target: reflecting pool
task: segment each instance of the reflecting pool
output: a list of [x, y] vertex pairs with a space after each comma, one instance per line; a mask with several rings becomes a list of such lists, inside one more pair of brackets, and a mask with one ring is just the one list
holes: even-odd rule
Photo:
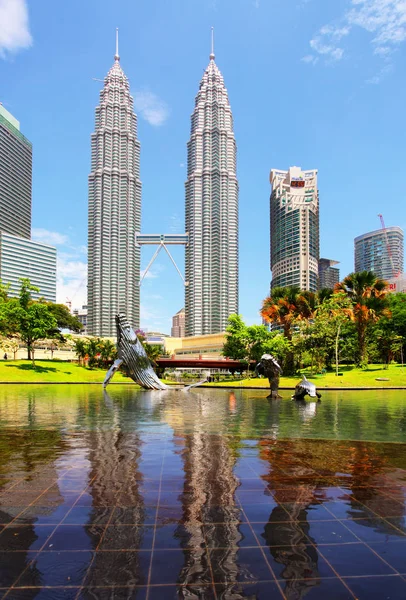
[[406, 599], [406, 395], [403, 391], [325, 392], [320, 403], [299, 403], [288, 400], [266, 401], [266, 391], [196, 389], [188, 393], [172, 390], [160, 392], [137, 391], [133, 386], [112, 385], [106, 394], [97, 386], [22, 386], [0, 385], [0, 598], [21, 599], [224, 599], [384, 599]]

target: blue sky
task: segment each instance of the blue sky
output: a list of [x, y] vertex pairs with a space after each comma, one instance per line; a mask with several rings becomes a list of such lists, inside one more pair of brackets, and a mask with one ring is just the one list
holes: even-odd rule
[[[353, 269], [353, 237], [380, 227], [377, 213], [383, 213], [387, 225], [406, 226], [405, 192], [404, 188], [406, 115], [406, 5], [404, 0], [125, 0], [70, 0], [66, 2], [43, 0], [0, 0], [0, 102], [21, 121], [21, 130], [33, 143], [33, 227], [36, 238], [57, 245], [59, 254], [58, 300], [70, 297], [76, 307], [86, 302], [87, 180], [90, 167], [90, 135], [94, 126], [94, 111], [102, 84], [94, 79], [103, 79], [113, 62], [115, 27], [119, 26], [121, 64], [130, 81], [139, 120], [139, 137], [141, 144], [142, 232], [183, 232], [186, 150], [194, 99], [210, 50], [210, 26], [215, 26], [215, 59], [225, 78], [234, 117], [240, 188], [240, 311], [249, 323], [259, 322], [258, 310], [269, 289], [269, 169], [286, 169], [292, 165], [319, 170], [321, 256], [339, 260], [342, 277]], [[183, 284], [165, 253], [161, 255], [141, 288], [142, 326], [168, 332], [171, 318], [183, 305]], [[144, 268], [155, 249], [143, 249], [142, 264]], [[183, 270], [183, 249], [175, 248], [174, 255]]]

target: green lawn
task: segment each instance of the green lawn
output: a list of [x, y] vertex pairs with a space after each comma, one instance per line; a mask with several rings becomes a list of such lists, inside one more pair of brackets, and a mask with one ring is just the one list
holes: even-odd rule
[[[364, 370], [350, 366], [341, 366], [339, 372], [344, 375], [338, 377], [333, 373], [327, 373], [323, 375], [317, 375], [311, 376], [309, 370], [303, 371], [307, 378], [312, 381], [321, 388], [336, 387], [348, 388], [353, 387], [406, 387], [406, 366], [402, 368], [400, 365], [390, 365], [388, 369], [383, 369], [381, 365], [369, 365], [368, 370]], [[238, 387], [269, 387], [268, 379], [259, 378], [253, 378], [240, 381], [232, 381], [222, 382], [215, 384], [208, 384], [222, 387], [227, 386]], [[294, 388], [300, 379], [300, 376], [292, 377], [282, 377], [280, 379], [280, 387], [289, 387]], [[390, 381], [377, 381], [376, 378], [386, 378]]]
[[[26, 360], [8, 361], [0, 361], [0, 382], [31, 382], [40, 383], [61, 382], [84, 383], [102, 383], [106, 374], [106, 369], [90, 369], [82, 367], [75, 363], [47, 360], [41, 360], [35, 361], [37, 366], [33, 367], [31, 361]], [[114, 375], [113, 383], [131, 382], [132, 380], [124, 376], [119, 372]]]

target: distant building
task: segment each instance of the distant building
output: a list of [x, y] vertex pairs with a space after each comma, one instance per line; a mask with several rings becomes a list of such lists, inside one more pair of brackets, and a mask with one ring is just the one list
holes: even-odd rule
[[32, 143], [20, 133], [20, 123], [0, 104], [0, 231], [28, 239], [31, 237], [31, 209], [32, 187]]
[[226, 340], [226, 332], [220, 332], [220, 333], [197, 336], [188, 336], [181, 338], [167, 337], [165, 340], [165, 350], [168, 354], [177, 358], [222, 358], [223, 347]]
[[50, 302], [56, 302], [56, 248], [48, 245], [12, 235], [4, 232], [0, 232], [0, 278], [3, 284], [10, 284], [10, 288], [8, 292], [9, 296], [17, 296], [20, 289], [19, 278], [28, 278], [32, 284], [40, 289], [40, 293], [32, 292], [33, 299], [42, 298]]
[[135, 234], [140, 231], [141, 217], [140, 144], [137, 137], [137, 118], [134, 112], [134, 103], [128, 80], [121, 67], [117, 44], [114, 63], [104, 80], [104, 86], [100, 93], [100, 100], [95, 112], [95, 129], [91, 137], [91, 172], [89, 176], [88, 227], [88, 330], [91, 335], [106, 337], [116, 336], [115, 315], [123, 312], [134, 329], [139, 328], [140, 294], [139, 284], [140, 274], [140, 247], [136, 242]]
[[331, 259], [319, 258], [319, 267], [318, 271], [319, 275], [319, 289], [325, 289], [323, 288], [334, 289], [335, 283], [339, 283], [340, 279], [340, 273], [339, 269], [334, 267], [334, 265], [339, 264], [339, 261], [329, 260]]
[[73, 311], [73, 315], [80, 321], [84, 328], [81, 332], [87, 334], [87, 313], [88, 315], [87, 305], [83, 305], [80, 309], [74, 309]]
[[388, 291], [392, 293], [406, 293], [406, 275], [405, 273], [401, 273], [398, 277], [388, 279]]
[[171, 336], [179, 338], [185, 337], [185, 309], [183, 308], [173, 316], [172, 321]]
[[272, 190], [270, 201], [271, 257], [272, 282], [271, 287], [299, 286], [303, 290], [318, 291], [319, 231], [319, 194], [317, 186], [317, 170], [304, 171], [299, 167], [290, 167], [288, 171], [271, 170], [270, 179]]
[[403, 273], [404, 263], [404, 237], [403, 230], [399, 227], [395, 226], [377, 230], [364, 234], [355, 238], [354, 243], [354, 252], [355, 272], [360, 272], [365, 270], [374, 272], [377, 277], [387, 280], [399, 273]]

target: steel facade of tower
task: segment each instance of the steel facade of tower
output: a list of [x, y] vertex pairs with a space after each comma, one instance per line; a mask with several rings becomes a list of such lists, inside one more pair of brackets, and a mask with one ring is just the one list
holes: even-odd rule
[[270, 179], [272, 190], [270, 201], [271, 258], [272, 281], [271, 287], [299, 286], [303, 290], [318, 291], [319, 231], [319, 195], [317, 185], [317, 170], [302, 171], [300, 167], [292, 167], [287, 171], [271, 170]]
[[[358, 272], [366, 270], [374, 272], [377, 277], [387, 280], [399, 273], [403, 273], [404, 263], [404, 237], [403, 230], [398, 226], [373, 231], [354, 238], [354, 255], [355, 271]], [[388, 245], [390, 249], [391, 253], [389, 255]]]
[[32, 146], [30, 141], [21, 134], [19, 122], [0, 104], [0, 230], [9, 234], [29, 239], [31, 235], [31, 208], [32, 186]]
[[100, 93], [100, 102], [96, 109], [95, 130], [91, 138], [91, 172], [89, 178], [88, 233], [88, 332], [93, 335], [111, 337], [116, 335], [114, 316], [119, 313], [124, 313], [133, 327], [139, 327], [140, 294], [139, 289], [140, 267], [140, 248], [136, 241], [136, 234], [140, 231], [141, 217], [140, 145], [137, 139], [137, 118], [133, 109], [133, 103], [128, 80], [121, 67], [117, 47], [114, 63], [104, 81], [104, 86]]
[[186, 230], [189, 235], [189, 243], [186, 248], [185, 267], [187, 285], [185, 289], [185, 336], [209, 334], [224, 331], [230, 314], [238, 312], [238, 182], [236, 172], [236, 145], [233, 129], [233, 120], [228, 95], [223, 78], [215, 62], [213, 48], [209, 64], [204, 73], [195, 101], [195, 107], [191, 117], [191, 135], [188, 145], [188, 166], [186, 186]]

